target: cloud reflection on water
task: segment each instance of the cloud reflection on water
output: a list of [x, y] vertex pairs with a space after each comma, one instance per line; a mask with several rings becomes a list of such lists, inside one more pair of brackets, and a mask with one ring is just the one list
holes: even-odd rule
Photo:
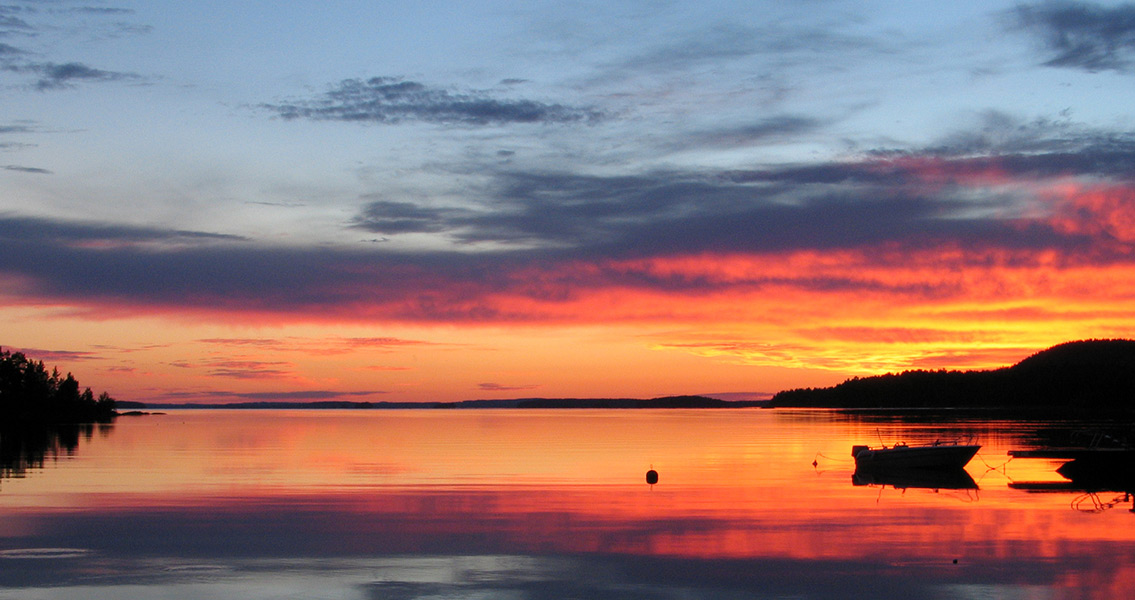
[[[391, 411], [326, 413], [189, 411], [166, 417], [120, 422], [112, 434], [83, 444], [75, 458], [30, 478], [5, 480], [0, 499], [0, 598], [265, 598], [289, 595], [318, 598], [774, 598], [915, 598], [1004, 597], [1036, 593], [1053, 597], [1113, 598], [1135, 587], [1135, 548], [1126, 509], [1088, 516], [1069, 509], [1067, 495], [1027, 493], [1009, 488], [1006, 472], [970, 470], [980, 489], [924, 489], [853, 485], [850, 459], [841, 460], [853, 442], [881, 438], [914, 441], [970, 434], [983, 443], [990, 459], [1037, 435], [1037, 427], [989, 421], [864, 420], [826, 411]], [[662, 473], [659, 485], [647, 486], [641, 477], [651, 463]], [[1019, 480], [1040, 474], [1016, 463], [1007, 472]], [[822, 469], [810, 466], [819, 451], [825, 455]]]
[[222, 563], [157, 558], [139, 563], [104, 559], [42, 562], [41, 570], [54, 572], [54, 577], [5, 584], [5, 599], [41, 598], [46, 594], [59, 600], [101, 598], [124, 600], [160, 596], [167, 599], [274, 598], [284, 595], [312, 598], [369, 598], [387, 600], [422, 598], [510, 598], [532, 600], [560, 598], [626, 599], [733, 598], [930, 598], [1009, 597], [1028, 587], [1053, 584], [1051, 563], [1022, 561], [1007, 565], [892, 564], [869, 561], [814, 561], [779, 559], [735, 559], [703, 560], [615, 555], [570, 555], [532, 556], [486, 554], [326, 559], [230, 559]]
[[[84, 555], [34, 556], [21, 560], [1, 560], [0, 585], [14, 598], [35, 597], [34, 590], [61, 584], [71, 591], [97, 585], [90, 597], [139, 598], [119, 585], [166, 592], [184, 587], [198, 597], [265, 597], [280, 585], [278, 577], [294, 578], [318, 597], [353, 597], [358, 591], [371, 598], [503, 597], [508, 598], [712, 598], [797, 596], [807, 598], [957, 598], [962, 588], [988, 595], [1029, 586], [1064, 588], [1068, 578], [1097, 587], [1099, 599], [1135, 580], [1135, 550], [1125, 540], [1038, 543], [1037, 539], [1012, 539], [1015, 526], [1010, 513], [976, 516], [970, 511], [898, 508], [890, 517], [906, 526], [872, 526], [873, 516], [817, 514], [814, 520], [692, 515], [675, 518], [604, 519], [601, 510], [571, 511], [551, 498], [553, 491], [382, 492], [374, 499], [311, 496], [282, 499], [194, 498], [164, 506], [91, 511], [65, 511], [42, 520], [35, 541], [88, 550]], [[998, 537], [997, 522], [1009, 524]]]

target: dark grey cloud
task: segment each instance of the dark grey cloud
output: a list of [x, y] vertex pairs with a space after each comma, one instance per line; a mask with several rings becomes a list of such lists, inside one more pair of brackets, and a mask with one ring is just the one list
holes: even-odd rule
[[[408, 232], [441, 233], [463, 243], [493, 242], [588, 258], [712, 252], [772, 252], [805, 249], [828, 250], [896, 244], [909, 248], [929, 248], [937, 244], [1086, 250], [1099, 240], [1057, 231], [1045, 223], [1001, 218], [1016, 212], [1020, 197], [996, 191], [996, 180], [1033, 181], [1070, 176], [1123, 185], [1135, 184], [1135, 134], [1119, 131], [1094, 131], [1062, 119], [1023, 119], [990, 111], [967, 130], [958, 131], [930, 147], [875, 152], [844, 161], [721, 172], [664, 171], [624, 176], [596, 176], [554, 171], [497, 171], [480, 205], [463, 210], [386, 201], [368, 204], [352, 225], [384, 236]], [[751, 135], [775, 135], [809, 129], [815, 123], [805, 118], [771, 119], [754, 127]]]
[[12, 4], [0, 7], [0, 37], [18, 37], [22, 39], [21, 47], [0, 43], [0, 71], [32, 76], [31, 86], [41, 91], [75, 88], [80, 83], [123, 81], [145, 81], [146, 77], [133, 73], [96, 68], [80, 60], [71, 60], [64, 62], [28, 60], [31, 55], [42, 56], [49, 51], [52, 43], [42, 41], [64, 36], [84, 35], [88, 41], [148, 33], [150, 26], [120, 21], [107, 21], [105, 17], [130, 15], [134, 10], [124, 8], [76, 6], [41, 7], [33, 4], [24, 6]]
[[[711, 252], [759, 252], [816, 249], [856, 248], [889, 241], [923, 248], [948, 240], [982, 244], [990, 240], [1017, 247], [1074, 242], [1051, 233], [1011, 226], [1003, 221], [967, 218], [966, 214], [983, 205], [955, 188], [930, 192], [917, 163], [878, 161], [867, 163], [835, 164], [710, 175], [680, 172], [658, 172], [636, 176], [602, 177], [560, 173], [504, 172], [497, 175], [490, 202], [481, 210], [460, 211], [398, 206], [400, 216], [413, 213], [413, 219], [396, 220], [389, 213], [389, 202], [368, 206], [353, 226], [388, 235], [403, 232], [442, 232], [465, 243], [494, 242], [592, 258]], [[956, 166], [958, 177], [979, 166], [964, 161]], [[989, 198], [989, 207], [995, 208], [1000, 199]]]
[[797, 115], [778, 115], [751, 123], [725, 128], [697, 131], [680, 135], [666, 144], [668, 150], [681, 150], [705, 147], [714, 148], [731, 148], [773, 143], [786, 140], [797, 139], [799, 135], [815, 131], [824, 125], [823, 121], [815, 118]]
[[[253, 247], [235, 244], [154, 249], [124, 246], [96, 246], [70, 243], [49, 237], [39, 240], [26, 236], [18, 240], [0, 236], [0, 271], [29, 282], [22, 290], [34, 296], [69, 299], [98, 306], [164, 306], [192, 310], [307, 314], [314, 318], [372, 318], [368, 306], [378, 306], [386, 316], [410, 320], [503, 318], [483, 305], [482, 294], [512, 286], [511, 275], [522, 263], [519, 256], [474, 257], [457, 254], [399, 254], [308, 248]], [[263, 375], [265, 370], [216, 365], [216, 374], [234, 377]], [[456, 301], [455, 295], [468, 294], [467, 302]]]
[[353, 219], [352, 225], [373, 233], [384, 234], [419, 233], [435, 233], [446, 230], [459, 220], [468, 219], [469, 211], [457, 209], [445, 209], [429, 208], [414, 203], [379, 200], [367, 204], [359, 215]]
[[[907, 251], [944, 244], [974, 248], [1078, 249], [1095, 261], [1108, 260], [1092, 247], [1092, 240], [1044, 227], [987, 219], [950, 218], [951, 204], [931, 198], [901, 198], [869, 202], [828, 196], [794, 206], [755, 202], [751, 207], [707, 205], [703, 213], [674, 217], [674, 211], [624, 210], [618, 218], [606, 207], [601, 229], [610, 238], [592, 237], [585, 244], [534, 250], [463, 252], [443, 251], [421, 252], [263, 246], [231, 242], [168, 245], [81, 243], [57, 233], [71, 230], [79, 240], [102, 240], [111, 226], [87, 232], [72, 224], [27, 230], [20, 219], [0, 218], [0, 272], [21, 282], [17, 292], [30, 298], [44, 298], [115, 311], [131, 307], [163, 307], [192, 312], [238, 312], [256, 314], [303, 314], [318, 319], [436, 321], [510, 321], [542, 318], [527, 308], [502, 305], [495, 298], [517, 296], [554, 304], [594, 290], [615, 287], [698, 294], [734, 288], [759, 289], [765, 285], [796, 286], [815, 290], [862, 289], [869, 284], [851, 274], [814, 280], [770, 280], [761, 275], [729, 282], [701, 276], [629, 270], [618, 266], [618, 260], [711, 253], [780, 252], [844, 247], [877, 256], [878, 264], [904, 260]], [[215, 376], [234, 378], [289, 377], [287, 366], [238, 362], [207, 365]], [[877, 282], [878, 290], [926, 295], [961, 293], [955, 289], [935, 289]], [[595, 210], [585, 206], [576, 211], [560, 210], [579, 229]], [[527, 229], [516, 221], [509, 223], [514, 232], [534, 236], [537, 229], [550, 227], [545, 220]], [[678, 210], [693, 199], [665, 199], [662, 204]], [[544, 182], [569, 183], [571, 178], [559, 177]], [[1129, 252], [1111, 260], [1129, 260]]]
[[15, 165], [5, 165], [0, 167], [0, 169], [11, 171], [21, 172], [33, 174], [53, 174], [53, 172], [49, 170], [41, 168]]
[[78, 83], [93, 82], [140, 81], [146, 79], [138, 74], [103, 70], [78, 62], [71, 62], [62, 64], [9, 61], [5, 64], [0, 64], [0, 70], [22, 74], [30, 74], [37, 78], [32, 85], [37, 90], [44, 91], [75, 88]]
[[21, 133], [30, 133], [36, 131], [35, 127], [25, 124], [17, 124], [13, 125], [0, 125], [0, 134]]
[[71, 7], [68, 12], [93, 15], [108, 16], [128, 15], [136, 13], [133, 9], [109, 7], [100, 7], [85, 6], [81, 7]]
[[1066, 151], [1078, 151], [1087, 146], [1099, 144], [1116, 136], [1115, 132], [1102, 132], [1086, 130], [1066, 117], [1056, 118], [1040, 117], [1030, 120], [999, 110], [986, 110], [976, 115], [964, 126], [943, 136], [936, 142], [925, 148], [917, 149], [916, 153], [942, 156], [997, 155], [1016, 153], [1046, 153]]
[[19, 17], [12, 16], [12, 13], [0, 13], [0, 36], [4, 36], [16, 34], [22, 34], [27, 35], [36, 29], [29, 22]]
[[375, 77], [365, 80], [348, 78], [318, 97], [260, 106], [283, 118], [394, 124], [407, 121], [463, 125], [498, 125], [514, 123], [561, 123], [594, 121], [603, 117], [597, 110], [531, 100], [498, 98], [487, 92], [474, 90], [454, 91], [429, 87], [422, 83], [390, 77]]
[[980, 115], [972, 125], [954, 132], [926, 147], [910, 149], [881, 149], [868, 152], [864, 157], [855, 160], [763, 169], [729, 171], [726, 176], [735, 181], [777, 183], [783, 185], [834, 184], [858, 184], [903, 188], [925, 184], [925, 169], [932, 163], [940, 176], [961, 181], [969, 174], [995, 170], [1014, 177], [1042, 178], [1064, 176], [1080, 176], [1123, 181], [1135, 181], [1135, 133], [1122, 131], [1093, 130], [1064, 119], [1039, 118], [1027, 120], [996, 111], [989, 111]]
[[881, 186], [893, 190], [926, 184], [925, 170], [932, 166], [941, 169], [937, 175], [950, 179], [960, 180], [970, 174], [997, 170], [1020, 178], [1031, 177], [1044, 178], [1065, 175], [1095, 176], [1135, 182], [1135, 144], [1093, 146], [1077, 152], [1059, 152], [1035, 154], [1022, 153], [977, 157], [958, 157], [910, 152], [891, 152], [879, 154], [877, 160], [866, 162], [826, 163], [769, 169], [731, 171], [724, 176], [736, 181], [751, 183], [761, 182], [785, 185], [833, 184], [857, 184]]
[[88, 223], [6, 215], [0, 213], [0, 240], [12, 244], [35, 243], [58, 244], [95, 244], [119, 246], [124, 245], [161, 243], [176, 244], [218, 242], [246, 242], [246, 238], [225, 234], [98, 223]]
[[1050, 56], [1043, 64], [1048, 66], [1076, 68], [1091, 71], [1113, 70], [1127, 73], [1135, 67], [1135, 3], [1110, 6], [1081, 2], [1048, 2], [1018, 6], [1011, 14], [1013, 25], [1037, 35]]
[[[15, 134], [24, 134], [37, 132], [41, 130], [31, 122], [18, 122], [10, 124], [0, 124], [0, 136]], [[0, 143], [0, 149], [17, 149], [35, 146], [31, 143], [2, 140]], [[9, 166], [15, 167], [13, 164]]]
[[65, 64], [45, 63], [35, 63], [22, 66], [22, 70], [37, 73], [40, 77], [35, 83], [35, 88], [42, 91], [73, 88], [78, 82], [108, 82], [128, 80], [143, 80], [138, 74], [102, 70], [77, 62], [70, 62]]

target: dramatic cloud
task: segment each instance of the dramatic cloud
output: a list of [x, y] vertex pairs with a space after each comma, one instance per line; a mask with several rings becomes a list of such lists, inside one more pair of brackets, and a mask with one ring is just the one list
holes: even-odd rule
[[[616, 176], [519, 169], [486, 171], [466, 204], [416, 203], [385, 194], [363, 208], [349, 226], [392, 237], [394, 243], [377, 246], [280, 246], [216, 234], [0, 216], [0, 274], [9, 303], [69, 307], [98, 316], [174, 313], [220, 321], [417, 324], [664, 324], [665, 333], [639, 338], [651, 347], [746, 364], [854, 372], [1001, 364], [1053, 339], [1125, 334], [1098, 324], [1126, 319], [1135, 271], [1135, 145], [1127, 133], [1098, 134], [1063, 122], [1022, 122], [991, 112], [982, 117], [978, 132], [956, 132], [927, 147], [873, 152], [837, 161], [736, 170], [671, 169]], [[168, 364], [211, 378], [309, 381], [293, 357], [412, 352], [459, 347], [381, 335], [372, 337], [211, 337], [198, 340], [206, 358]], [[429, 251], [399, 243], [405, 235], [434, 238]], [[488, 381], [482, 391], [516, 391], [529, 386]], [[368, 358], [354, 372], [381, 361]]]
[[499, 125], [511, 123], [558, 123], [595, 121], [603, 116], [596, 110], [528, 100], [501, 99], [483, 91], [454, 91], [428, 87], [421, 83], [389, 77], [376, 77], [365, 80], [357, 79], [344, 80], [327, 92], [315, 98], [275, 104], [265, 104], [261, 106], [285, 119], [304, 119], [394, 124], [409, 121], [463, 125]]
[[379, 234], [422, 233], [443, 234], [460, 243], [494, 242], [518, 248], [542, 249], [582, 257], [621, 257], [710, 252], [768, 252], [848, 249], [895, 243], [922, 249], [949, 242], [983, 247], [1084, 249], [1095, 242], [1039, 221], [1015, 219], [1033, 211], [1051, 209], [1046, 199], [1038, 200], [1032, 183], [1072, 176], [1135, 182], [1135, 141], [1111, 139], [1073, 151], [1068, 143], [1060, 143], [1060, 152], [966, 155], [915, 152], [863, 157], [859, 160], [730, 172], [656, 172], [639, 175], [605, 177], [552, 172], [499, 171], [489, 187], [491, 200], [476, 208], [436, 207], [384, 200], [369, 204], [353, 222], [353, 226]]
[[[95, 303], [109, 310], [154, 306], [197, 313], [290, 314], [306, 319], [423, 321], [616, 320], [682, 313], [693, 315], [715, 313], [714, 303], [688, 301], [701, 296], [770, 293], [798, 308], [851, 293], [918, 301], [956, 297], [993, 299], [1023, 293], [1057, 268], [1076, 274], [1077, 286], [1127, 275], [1086, 270], [1088, 263], [1130, 265], [1135, 232], [1129, 216], [1132, 193], [1123, 188], [1053, 189], [1047, 213], [1034, 217], [963, 218], [941, 210], [951, 205], [905, 200], [862, 205], [835, 201], [721, 213], [713, 218], [659, 219], [652, 213], [623, 231], [608, 227], [618, 242], [538, 252], [408, 253], [269, 247], [233, 243], [163, 246], [77, 244], [49, 235], [39, 238], [0, 236], [0, 271], [17, 279], [7, 293], [81, 304]], [[233, 377], [284, 375], [270, 365], [219, 366], [215, 374]], [[380, 338], [367, 343], [383, 348], [403, 343]], [[619, 302], [601, 301], [612, 293], [626, 298]]]
[[[537, 381], [547, 393], [596, 376], [581, 369], [555, 378], [542, 370], [593, 364], [624, 351], [631, 376], [679, 352], [740, 364], [849, 371], [992, 362], [1059, 337], [1128, 335], [1135, 278], [1135, 144], [1123, 82], [1135, 69], [1134, 0], [973, 3], [926, 18], [907, 12], [865, 10], [856, 3], [769, 3], [756, 11], [734, 5], [690, 8], [598, 3], [585, 12], [547, 6], [439, 14], [409, 6], [393, 21], [382, 10], [330, 11], [283, 3], [270, 16], [235, 10], [220, 29], [208, 21], [182, 19], [175, 35], [134, 5], [70, 0], [0, 2], [0, 82], [8, 93], [0, 133], [0, 174], [12, 188], [0, 216], [0, 293], [13, 342], [44, 349], [66, 341], [80, 323], [88, 343], [168, 341], [172, 346], [127, 357], [107, 348], [100, 369], [137, 367], [129, 385], [243, 391], [373, 389], [426, 399], [440, 387], [508, 393]], [[222, 75], [200, 66], [236, 47], [260, 52], [251, 60], [228, 62]], [[140, 105], [136, 127], [117, 127], [123, 109]], [[347, 35], [337, 17], [359, 21]]]
[[1050, 2], [1041, 4], [1020, 5], [1014, 13], [1016, 25], [1036, 33], [1052, 55], [1044, 64], [1048, 66], [1077, 68], [1092, 71], [1111, 70], [1129, 72], [1135, 65], [1135, 4], [1125, 4], [1111, 7], [1079, 2]]

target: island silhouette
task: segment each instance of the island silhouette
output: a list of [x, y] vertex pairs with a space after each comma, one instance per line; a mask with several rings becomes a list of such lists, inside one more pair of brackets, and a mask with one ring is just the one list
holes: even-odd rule
[[1123, 338], [1066, 342], [1034, 354], [1014, 365], [990, 370], [915, 370], [894, 374], [849, 379], [833, 387], [796, 389], [779, 392], [769, 402], [770, 407], [798, 407], [874, 409], [950, 408], [1037, 410], [1057, 410], [1064, 412], [1130, 411], [1135, 409], [1135, 341]]

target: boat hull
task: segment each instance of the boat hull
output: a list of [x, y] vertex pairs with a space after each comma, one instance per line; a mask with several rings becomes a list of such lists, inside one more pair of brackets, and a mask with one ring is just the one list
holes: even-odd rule
[[900, 445], [895, 447], [874, 449], [870, 448], [859, 448], [854, 455], [857, 467], [870, 468], [935, 469], [961, 469], [976, 455], [981, 446], [975, 445], [951, 445], [905, 446]]

